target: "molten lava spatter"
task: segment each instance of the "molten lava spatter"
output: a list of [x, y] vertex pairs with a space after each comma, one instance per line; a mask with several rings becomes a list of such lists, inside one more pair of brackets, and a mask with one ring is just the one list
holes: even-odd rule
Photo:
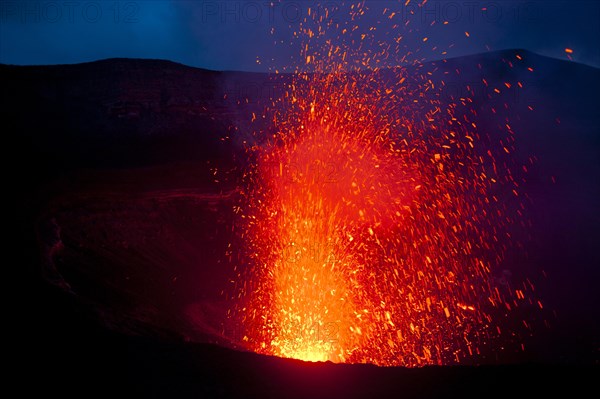
[[303, 132], [274, 152], [268, 153], [258, 171], [266, 180], [264, 188], [269, 192], [263, 203], [270, 213], [257, 220], [255, 227], [263, 232], [270, 231], [276, 233], [269, 239], [271, 250], [275, 250], [270, 273], [272, 288], [270, 298], [273, 308], [271, 316], [274, 328], [271, 344], [276, 354], [305, 359], [344, 361], [360, 348], [367, 331], [364, 324], [369, 317], [361, 307], [360, 294], [365, 289], [358, 273], [365, 268], [365, 262], [375, 263], [379, 260], [361, 258], [356, 246], [373, 245], [368, 239], [358, 240], [366, 234], [374, 235], [373, 229], [390, 227], [402, 210], [402, 202], [408, 203], [409, 186], [403, 169], [394, 170], [401, 162], [394, 162], [398, 156], [387, 153], [384, 147], [369, 145], [367, 132], [353, 129], [340, 123], [334, 129], [309, 117], [304, 129], [314, 130], [314, 134]]
[[468, 111], [455, 116], [468, 102], [444, 104], [427, 74], [407, 78], [404, 70], [394, 71], [394, 79], [383, 79], [377, 70], [341, 74], [334, 66], [335, 73], [296, 74], [273, 122], [278, 131], [271, 140], [251, 148], [257, 164], [250, 172], [239, 213], [243, 219], [242, 236], [251, 265], [244, 273], [236, 316], [245, 327], [244, 346], [261, 353], [314, 361], [363, 362], [385, 365], [449, 364], [477, 354], [502, 331], [494, 322], [494, 314], [505, 310], [506, 290], [494, 284], [490, 270], [502, 259], [503, 229], [512, 220], [490, 189], [508, 178], [507, 168], [496, 168], [496, 154], [499, 148], [506, 150], [506, 144], [478, 148], [479, 133], [476, 124], [467, 119]]

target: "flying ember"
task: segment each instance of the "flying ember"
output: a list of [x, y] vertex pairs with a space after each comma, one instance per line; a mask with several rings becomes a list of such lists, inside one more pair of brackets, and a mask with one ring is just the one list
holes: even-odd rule
[[319, 65], [320, 54], [335, 54], [342, 51], [328, 39], [318, 52], [308, 46], [302, 59], [316, 67], [313, 73], [297, 72], [289, 83], [283, 104], [279, 104], [272, 123], [276, 133], [250, 150], [255, 163], [249, 172], [240, 209], [244, 254], [250, 265], [242, 274], [238, 304], [232, 313], [244, 324], [243, 345], [255, 352], [304, 360], [410, 366], [453, 363], [478, 354], [501, 334], [496, 318], [511, 293], [493, 283], [492, 270], [502, 257], [501, 235], [510, 220], [502, 203], [493, 195], [493, 187], [504, 182], [509, 171], [495, 166], [499, 150], [504, 157], [510, 148], [481, 139], [476, 123], [466, 119], [468, 102], [445, 102], [426, 73], [408, 76], [406, 68], [349, 70], [325, 56]]

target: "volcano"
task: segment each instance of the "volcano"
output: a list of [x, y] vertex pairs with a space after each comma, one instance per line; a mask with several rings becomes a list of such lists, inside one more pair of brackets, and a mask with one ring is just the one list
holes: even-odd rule
[[[245, 191], [241, 182], [255, 160], [247, 145], [262, 145], [272, 134], [270, 107], [294, 80], [292, 75], [210, 71], [159, 60], [112, 59], [83, 64], [27, 67], [0, 65], [3, 130], [9, 147], [23, 163], [9, 177], [18, 222], [17, 247], [24, 282], [17, 309], [23, 319], [24, 377], [48, 382], [48, 390], [115, 390], [120, 384], [135, 393], [304, 397], [309, 394], [331, 397], [404, 392], [408, 396], [429, 396], [446, 393], [481, 395], [491, 389], [508, 393], [521, 383], [532, 393], [590, 387], [599, 360], [598, 269], [600, 175], [597, 97], [600, 90], [600, 70], [579, 64], [547, 58], [522, 50], [507, 50], [406, 67], [407, 76], [424, 75], [441, 89], [442, 100], [468, 99], [470, 116], [489, 137], [500, 137], [508, 129], [515, 134], [511, 157], [526, 168], [517, 193], [492, 192], [513, 209], [525, 200], [527, 229], [517, 222], [509, 233], [517, 245], [508, 249], [490, 275], [497, 286], [518, 290], [519, 284], [529, 281], [537, 299], [511, 310], [501, 326], [515, 333], [511, 339], [458, 365], [411, 369], [355, 364], [308, 363], [248, 352], [246, 328], [230, 315], [230, 299], [248, 260], [235, 247], [239, 239], [236, 208]], [[372, 71], [367, 79], [379, 82], [394, 80], [398, 70]], [[555, 385], [547, 385], [531, 375], [540, 372]], [[416, 110], [413, 119], [427, 118]]]

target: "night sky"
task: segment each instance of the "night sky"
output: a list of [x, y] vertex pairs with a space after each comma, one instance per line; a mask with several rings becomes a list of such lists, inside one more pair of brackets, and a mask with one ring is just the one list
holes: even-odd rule
[[[1, 1], [0, 5], [0, 63], [21, 65], [78, 63], [116, 57], [165, 59], [207, 69], [259, 71], [285, 70], [286, 66], [302, 64], [298, 58], [303, 39], [294, 35], [309, 12], [324, 13], [340, 28], [330, 30], [339, 45], [356, 48], [362, 34], [375, 26], [374, 37], [364, 48], [375, 52], [376, 45], [391, 46], [390, 57], [377, 66], [399, 65], [418, 60], [426, 61], [510, 48], [521, 48], [551, 57], [567, 59], [566, 48], [572, 49], [571, 59], [600, 68], [600, 1], [429, 1], [420, 8], [416, 1], [368, 0], [365, 14], [350, 22], [352, 1], [280, 1], [271, 6], [267, 1], [67, 1]], [[339, 36], [341, 28], [358, 26], [354, 33]]]

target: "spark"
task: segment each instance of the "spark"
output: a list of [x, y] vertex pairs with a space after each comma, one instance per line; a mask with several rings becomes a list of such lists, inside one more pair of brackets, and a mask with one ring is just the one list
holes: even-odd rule
[[[255, 162], [248, 173], [240, 207], [244, 246], [243, 255], [250, 265], [241, 279], [239, 301], [235, 313], [245, 326], [245, 347], [259, 353], [307, 360], [411, 366], [454, 363], [480, 353], [483, 345], [502, 333], [499, 325], [495, 325], [495, 313], [511, 309], [509, 295], [493, 282], [492, 271], [502, 257], [503, 248], [497, 237], [510, 219], [499, 201], [491, 201], [494, 184], [511, 179], [511, 172], [497, 166], [496, 157], [507, 157], [512, 151], [508, 143], [484, 144], [476, 122], [467, 119], [469, 101], [463, 98], [447, 103], [440, 101], [441, 88], [434, 85], [426, 73], [409, 76], [406, 69], [397, 69], [393, 80], [382, 80], [375, 69], [349, 71], [348, 55], [353, 52], [326, 40], [321, 46], [310, 45], [328, 30], [305, 30], [307, 43], [300, 58], [315, 68], [316, 73], [295, 72], [282, 102], [274, 105], [274, 133], [270, 139], [248, 149]], [[363, 66], [376, 61], [376, 56], [366, 52]], [[515, 297], [522, 301], [527, 294], [519, 289]], [[506, 89], [518, 85], [504, 81]]]

